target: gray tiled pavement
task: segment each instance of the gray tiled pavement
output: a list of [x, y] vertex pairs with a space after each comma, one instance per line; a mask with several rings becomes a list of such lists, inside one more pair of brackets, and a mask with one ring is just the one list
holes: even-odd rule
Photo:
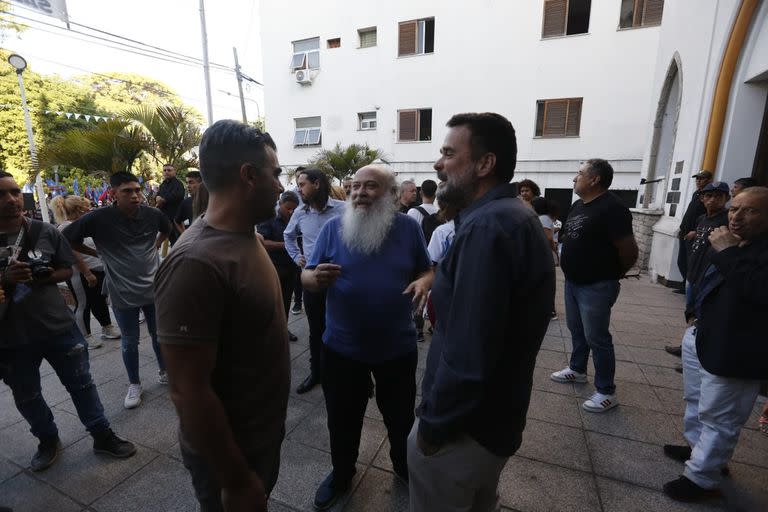
[[[662, 456], [661, 444], [682, 441], [682, 379], [673, 369], [678, 360], [662, 351], [665, 344], [678, 343], [682, 333], [682, 297], [663, 287], [651, 284], [646, 279], [625, 281], [612, 320], [617, 357], [617, 377], [621, 407], [599, 416], [582, 411], [580, 403], [592, 390], [591, 385], [558, 384], [549, 380], [549, 373], [563, 366], [571, 349], [560, 296], [558, 309], [561, 319], [552, 322], [538, 358], [528, 424], [521, 450], [508, 462], [499, 485], [503, 510], [531, 511], [663, 511], [768, 510], [768, 439], [756, 430], [759, 405], [741, 437], [730, 468], [732, 475], [725, 483], [726, 498], [706, 505], [686, 506], [669, 501], [660, 491], [662, 483], [679, 475], [683, 466]], [[142, 372], [147, 386], [143, 405], [129, 412], [121, 407], [126, 387], [118, 341], [91, 352], [93, 375], [114, 430], [140, 445], [134, 458], [120, 462], [92, 454], [90, 440], [77, 419], [71, 400], [47, 364], [42, 367], [43, 393], [54, 411], [65, 449], [58, 464], [46, 472], [35, 474], [26, 469], [37, 444], [14, 406], [9, 389], [0, 384], [0, 504], [12, 505], [17, 512], [78, 511], [106, 512], [183, 511], [197, 510], [189, 478], [179, 459], [175, 414], [166, 389], [156, 384], [154, 357], [146, 339], [141, 348]], [[314, 491], [331, 467], [323, 394], [318, 388], [305, 396], [291, 394], [280, 478], [272, 496], [271, 511], [310, 511]], [[407, 511], [407, 490], [392, 474], [384, 425], [373, 400], [366, 413], [357, 475], [351, 493], [333, 510], [356, 511]], [[291, 328], [301, 339], [291, 347], [293, 387], [305, 376], [308, 367], [307, 324], [303, 316], [291, 316]], [[420, 347], [420, 381], [428, 343]]]

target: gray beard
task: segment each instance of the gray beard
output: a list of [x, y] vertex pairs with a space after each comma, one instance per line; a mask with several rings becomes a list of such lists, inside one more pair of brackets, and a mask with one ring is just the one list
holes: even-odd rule
[[356, 209], [349, 199], [342, 219], [342, 239], [346, 246], [352, 251], [368, 255], [374, 254], [380, 249], [387, 237], [394, 223], [396, 216], [397, 206], [386, 196], [373, 203], [368, 210]]

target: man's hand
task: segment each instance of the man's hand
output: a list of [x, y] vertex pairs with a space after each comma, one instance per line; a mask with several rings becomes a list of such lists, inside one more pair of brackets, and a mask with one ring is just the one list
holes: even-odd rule
[[0, 287], [0, 303], [3, 303], [5, 300], [5, 296], [4, 291], [2, 287]]
[[21, 283], [26, 283], [32, 280], [32, 275], [30, 265], [25, 262], [15, 262], [8, 266], [8, 267], [3, 274], [3, 282], [14, 285]]
[[720, 227], [716, 228], [710, 233], [709, 238], [710, 243], [713, 249], [718, 252], [730, 247], [737, 246], [744, 240], [737, 235], [730, 232], [728, 228], [724, 226]]
[[691, 231], [689, 232], [682, 238], [686, 241], [690, 241], [695, 239], [696, 237], [696, 231]]
[[428, 442], [424, 440], [420, 433], [417, 432], [417, 446], [419, 450], [423, 455], [427, 456], [431, 456], [438, 452], [441, 446], [433, 445], [429, 444]]
[[306, 265], [306, 260], [304, 256], [302, 256], [304, 255], [300, 256], [299, 261], [298, 263], [299, 267], [303, 269]]
[[334, 264], [324, 263], [319, 265], [314, 269], [314, 274], [317, 285], [322, 288], [326, 288], [332, 285], [341, 273], [341, 266]]
[[88, 287], [92, 288], [96, 286], [98, 282], [98, 280], [96, 276], [91, 272], [88, 272], [84, 274], [83, 275], [86, 280]]
[[246, 486], [241, 488], [223, 488], [221, 492], [221, 500], [223, 508], [225, 512], [267, 512], [267, 499], [265, 490], [262, 481], [255, 473], [251, 472]]
[[265, 240], [263, 235], [257, 232], [255, 234], [256, 239], [260, 241], [263, 244]]
[[403, 295], [413, 294], [412, 302], [414, 307], [414, 311], [418, 313], [422, 312], [425, 306], [434, 278], [434, 270], [429, 270], [421, 275], [419, 278], [409, 284], [407, 288], [403, 291]]
[[155, 204], [157, 208], [160, 208], [165, 204], [166, 200], [161, 196], [156, 196], [155, 199]]

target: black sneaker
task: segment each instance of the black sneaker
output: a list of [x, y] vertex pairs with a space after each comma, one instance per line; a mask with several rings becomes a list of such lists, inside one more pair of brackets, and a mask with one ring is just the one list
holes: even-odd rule
[[681, 476], [676, 480], [671, 481], [664, 484], [663, 490], [666, 495], [674, 500], [684, 502], [691, 502], [700, 501], [711, 498], [720, 496], [720, 491], [717, 489], [706, 489], [699, 486], [684, 476]]
[[30, 463], [30, 469], [34, 472], [44, 471], [50, 467], [57, 461], [61, 447], [60, 439], [57, 437], [53, 439], [41, 440], [38, 446], [38, 450], [33, 457]]
[[681, 357], [682, 351], [682, 347], [679, 345], [666, 345], [664, 348], [666, 352], [672, 355], [679, 357]]
[[298, 338], [295, 334], [290, 331], [288, 331], [288, 335], [289, 341], [294, 342], [298, 340]]
[[302, 313], [302, 305], [299, 303], [295, 303], [291, 311], [293, 315], [298, 315]]
[[117, 458], [128, 458], [134, 455], [137, 451], [134, 444], [118, 437], [110, 428], [105, 431], [93, 434], [94, 442], [93, 448], [95, 453], [104, 454]]
[[663, 448], [664, 454], [668, 457], [677, 461], [681, 462], [685, 462], [689, 460], [692, 452], [692, 448], [687, 445], [677, 445], [665, 444]]
[[417, 334], [417, 342], [421, 343], [425, 341], [425, 337], [423, 331], [418, 331]]
[[316, 510], [326, 510], [332, 506], [338, 499], [346, 493], [350, 486], [352, 477], [342, 480], [335, 478], [333, 470], [324, 480], [320, 485], [316, 493], [313, 505]]

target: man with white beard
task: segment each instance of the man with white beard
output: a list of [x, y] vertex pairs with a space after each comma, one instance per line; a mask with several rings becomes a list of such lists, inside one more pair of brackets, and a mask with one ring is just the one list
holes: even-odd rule
[[416, 390], [415, 377], [417, 362], [416, 331], [412, 318], [413, 309], [422, 310], [432, 279], [431, 265], [421, 227], [412, 218], [397, 212], [396, 197], [397, 189], [393, 173], [383, 166], [370, 165], [357, 171], [352, 182], [351, 195], [343, 215], [328, 221], [321, 231], [301, 278], [305, 289], [317, 291], [327, 288], [326, 325], [324, 336], [324, 370], [323, 389], [325, 394], [333, 469], [317, 490], [314, 505], [319, 510], [326, 510], [348, 489], [355, 472], [364, 414], [368, 400], [368, 385], [371, 373], [376, 380], [376, 400], [387, 427], [391, 447], [390, 455], [395, 473], [404, 480], [408, 478], [406, 440], [413, 421]]

